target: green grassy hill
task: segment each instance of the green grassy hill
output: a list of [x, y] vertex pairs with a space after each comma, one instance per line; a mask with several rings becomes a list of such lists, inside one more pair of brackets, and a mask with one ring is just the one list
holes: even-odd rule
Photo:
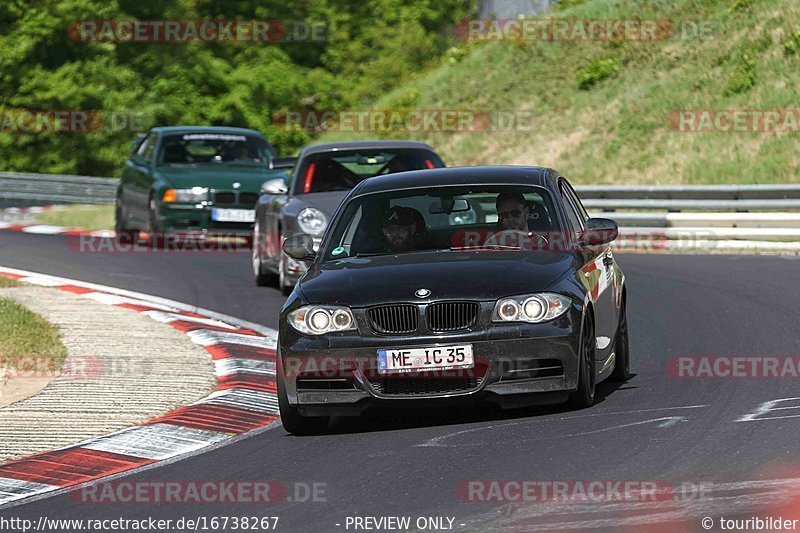
[[[650, 42], [603, 42], [501, 41], [465, 42], [450, 51], [440, 65], [403, 84], [374, 103], [373, 109], [455, 109], [484, 111], [490, 113], [530, 111], [533, 117], [528, 131], [504, 130], [479, 133], [391, 133], [390, 137], [415, 137], [433, 144], [451, 165], [496, 164], [536, 164], [556, 167], [578, 183], [699, 184], [798, 182], [800, 128], [785, 134], [705, 132], [693, 133], [677, 131], [667, 124], [670, 113], [690, 109], [714, 109], [765, 110], [800, 107], [800, 2], [793, 0], [590, 0], [564, 3], [560, 11], [546, 16], [582, 19], [668, 19], [675, 30], [672, 38]], [[693, 24], [704, 24], [711, 32], [706, 38], [682, 36], [682, 28], [691, 29]], [[353, 134], [325, 134], [322, 139], [353, 138]]]

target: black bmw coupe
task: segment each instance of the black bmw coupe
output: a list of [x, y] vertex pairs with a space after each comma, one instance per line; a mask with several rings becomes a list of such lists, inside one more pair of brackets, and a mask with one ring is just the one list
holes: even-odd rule
[[298, 234], [287, 239], [282, 248], [287, 255], [309, 265], [281, 312], [278, 345], [278, 393], [282, 422], [288, 432], [300, 434], [324, 431], [331, 415], [358, 415], [367, 407], [396, 406], [430, 406], [438, 402], [491, 401], [505, 408], [534, 403], [568, 402], [577, 409], [594, 404], [596, 382], [629, 379], [629, 360], [625, 277], [614, 259], [611, 244], [618, 234], [615, 221], [589, 217], [568, 181], [554, 169], [535, 167], [466, 167], [406, 172], [367, 179], [358, 184], [340, 204], [316, 253], [311, 235]]

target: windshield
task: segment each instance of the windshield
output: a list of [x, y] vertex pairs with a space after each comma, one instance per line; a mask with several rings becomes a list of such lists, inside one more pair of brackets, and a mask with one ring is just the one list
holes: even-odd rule
[[298, 171], [299, 178], [294, 194], [300, 194], [335, 191], [348, 191], [361, 181], [370, 177], [405, 171], [444, 167], [443, 163], [437, 155], [429, 150], [421, 149], [381, 149], [372, 150], [346, 150], [316, 154], [306, 157]]
[[163, 139], [158, 159], [160, 165], [233, 164], [268, 164], [273, 156], [273, 151], [267, 140], [254, 136], [237, 134], [215, 133], [186, 133], [166, 135]]
[[554, 235], [560, 235], [558, 217], [550, 195], [546, 189], [538, 187], [484, 185], [430, 188], [395, 191], [357, 197], [349, 202], [333, 228], [323, 254], [323, 260], [436, 250], [443, 251], [527, 251], [533, 248], [542, 249]]

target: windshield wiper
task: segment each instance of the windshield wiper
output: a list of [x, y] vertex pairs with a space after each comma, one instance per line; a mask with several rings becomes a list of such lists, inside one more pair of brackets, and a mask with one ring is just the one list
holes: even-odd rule
[[485, 245], [467, 246], [453, 247], [449, 248], [449, 251], [462, 251], [485, 250], [523, 250], [523, 248], [519, 246], [515, 246], [495, 244], [488, 244], [490, 245], [483, 244]]

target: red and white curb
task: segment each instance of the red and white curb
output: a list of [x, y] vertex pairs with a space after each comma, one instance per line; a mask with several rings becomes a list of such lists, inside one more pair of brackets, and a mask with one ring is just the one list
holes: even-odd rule
[[81, 236], [86, 235], [97, 237], [115, 237], [115, 231], [103, 230], [95, 231], [79, 228], [59, 226], [44, 224], [32, 221], [34, 216], [52, 209], [57, 209], [61, 206], [48, 205], [23, 208], [7, 208], [0, 210], [0, 230], [20, 231], [32, 234]]
[[131, 309], [159, 322], [168, 324], [185, 333], [194, 342], [204, 347], [213, 356], [217, 378], [217, 390], [199, 401], [179, 408], [143, 424], [52, 451], [0, 464], [0, 506], [26, 498], [70, 487], [111, 475], [189, 454], [221, 443], [270, 424], [279, 418], [275, 378], [275, 362], [276, 332], [259, 325], [171, 300], [100, 285], [15, 269], [0, 267], [0, 275], [26, 283], [57, 288], [106, 304]]
[[13, 223], [0, 221], [0, 230], [20, 231], [32, 234], [61, 235], [78, 236], [89, 235], [95, 237], [114, 237], [116, 233], [112, 230], [101, 230], [93, 231], [77, 228], [57, 226], [35, 223]]

